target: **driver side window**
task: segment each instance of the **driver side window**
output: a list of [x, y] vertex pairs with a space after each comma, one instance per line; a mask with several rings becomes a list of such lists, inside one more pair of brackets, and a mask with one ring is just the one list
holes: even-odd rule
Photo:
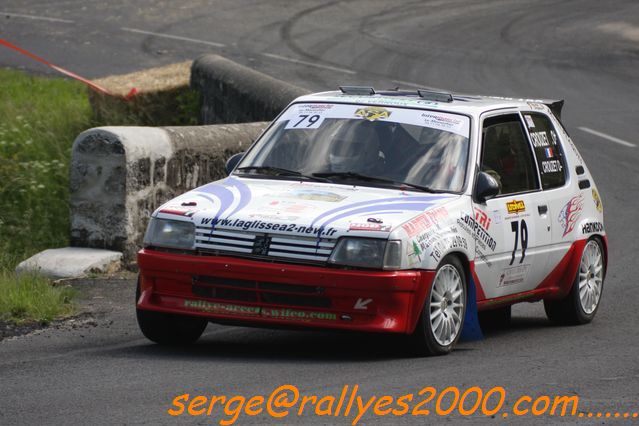
[[500, 186], [500, 195], [515, 194], [539, 189], [537, 174], [532, 158], [532, 152], [524, 133], [524, 129], [518, 114], [509, 114], [500, 116], [487, 118], [483, 121], [482, 137], [481, 170], [486, 172], [496, 178]]

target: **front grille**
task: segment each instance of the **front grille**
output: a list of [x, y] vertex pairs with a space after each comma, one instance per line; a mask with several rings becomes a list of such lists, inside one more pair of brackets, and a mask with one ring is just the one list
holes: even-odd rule
[[296, 262], [309, 263], [323, 263], [327, 261], [335, 245], [334, 239], [290, 235], [255, 233], [248, 231], [234, 231], [214, 229], [206, 227], [197, 227], [195, 246], [202, 253], [225, 254], [251, 258], [261, 258], [284, 259]]
[[331, 299], [324, 296], [324, 287], [308, 286], [257, 281], [232, 279], [204, 276], [193, 276], [192, 281], [192, 293], [197, 296], [212, 299], [230, 301], [251, 302], [284, 306], [295, 306], [331, 308]]

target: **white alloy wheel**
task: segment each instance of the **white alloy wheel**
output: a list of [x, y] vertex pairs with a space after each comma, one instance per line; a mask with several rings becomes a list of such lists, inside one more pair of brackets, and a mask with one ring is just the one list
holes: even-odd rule
[[429, 303], [430, 325], [433, 336], [439, 345], [444, 346], [450, 345], [457, 337], [461, 329], [464, 310], [464, 285], [461, 277], [457, 269], [450, 264], [446, 264], [438, 270], [437, 274], [433, 282]]
[[578, 280], [579, 292], [579, 298], [582, 308], [586, 314], [590, 315], [596, 310], [602, 293], [604, 268], [603, 265], [603, 257], [600, 246], [595, 241], [590, 240], [584, 249], [580, 263]]

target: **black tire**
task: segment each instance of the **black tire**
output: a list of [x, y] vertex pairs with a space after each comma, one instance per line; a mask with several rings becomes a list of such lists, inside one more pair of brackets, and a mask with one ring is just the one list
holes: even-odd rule
[[[452, 255], [448, 255], [442, 259], [437, 269], [433, 283], [426, 297], [422, 311], [415, 329], [410, 338], [410, 343], [412, 351], [415, 355], [422, 356], [434, 356], [449, 354], [455, 346], [459, 339], [463, 328], [465, 314], [467, 303], [467, 284], [463, 266], [458, 258]], [[440, 273], [445, 268], [445, 271], [453, 272], [448, 268], [453, 268], [460, 280], [462, 293], [459, 299], [461, 305], [461, 312], [456, 314], [459, 318], [459, 326], [454, 336], [450, 342], [440, 342], [434, 333], [430, 318], [433, 310], [442, 309], [435, 303], [433, 303], [433, 293], [435, 286], [435, 282]], [[442, 303], [451, 302], [445, 297]], [[448, 306], [452, 306], [452, 303], [448, 303]]]
[[204, 331], [208, 323], [207, 319], [151, 311], [141, 310], [137, 308], [137, 302], [140, 294], [139, 279], [136, 294], [136, 316], [139, 327], [145, 337], [153, 342], [164, 345], [185, 345], [193, 343], [198, 340]]
[[478, 318], [482, 329], [497, 329], [504, 328], [510, 325], [511, 321], [511, 315], [512, 309], [510, 305], [502, 307], [485, 311], [478, 312]]
[[[601, 241], [597, 238], [591, 238], [584, 248], [580, 262], [580, 265], [573, 282], [570, 292], [565, 298], [556, 300], [548, 299], [544, 299], [544, 305], [545, 311], [549, 319], [557, 324], [568, 325], [576, 325], [585, 324], [591, 322], [597, 312], [603, 292], [606, 267], [606, 261], [604, 255]], [[586, 310], [583, 305], [580, 295], [580, 272], [583, 272], [584, 257], [587, 256], [587, 249], [595, 246], [601, 259], [602, 268], [600, 277], [601, 281], [599, 295], [593, 310], [592, 305]], [[588, 274], [592, 273], [589, 270]]]

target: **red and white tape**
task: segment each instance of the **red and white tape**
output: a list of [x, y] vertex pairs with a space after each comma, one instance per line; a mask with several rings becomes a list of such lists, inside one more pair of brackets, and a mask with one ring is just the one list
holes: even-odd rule
[[81, 82], [85, 84], [93, 90], [107, 95], [120, 98], [128, 101], [132, 99], [138, 92], [136, 88], [132, 88], [126, 96], [116, 95], [105, 88], [91, 81], [72, 72], [58, 66], [4, 39], [0, 39], [0, 45], [3, 45], [24, 55], [34, 60], [44, 64], [57, 71]]

